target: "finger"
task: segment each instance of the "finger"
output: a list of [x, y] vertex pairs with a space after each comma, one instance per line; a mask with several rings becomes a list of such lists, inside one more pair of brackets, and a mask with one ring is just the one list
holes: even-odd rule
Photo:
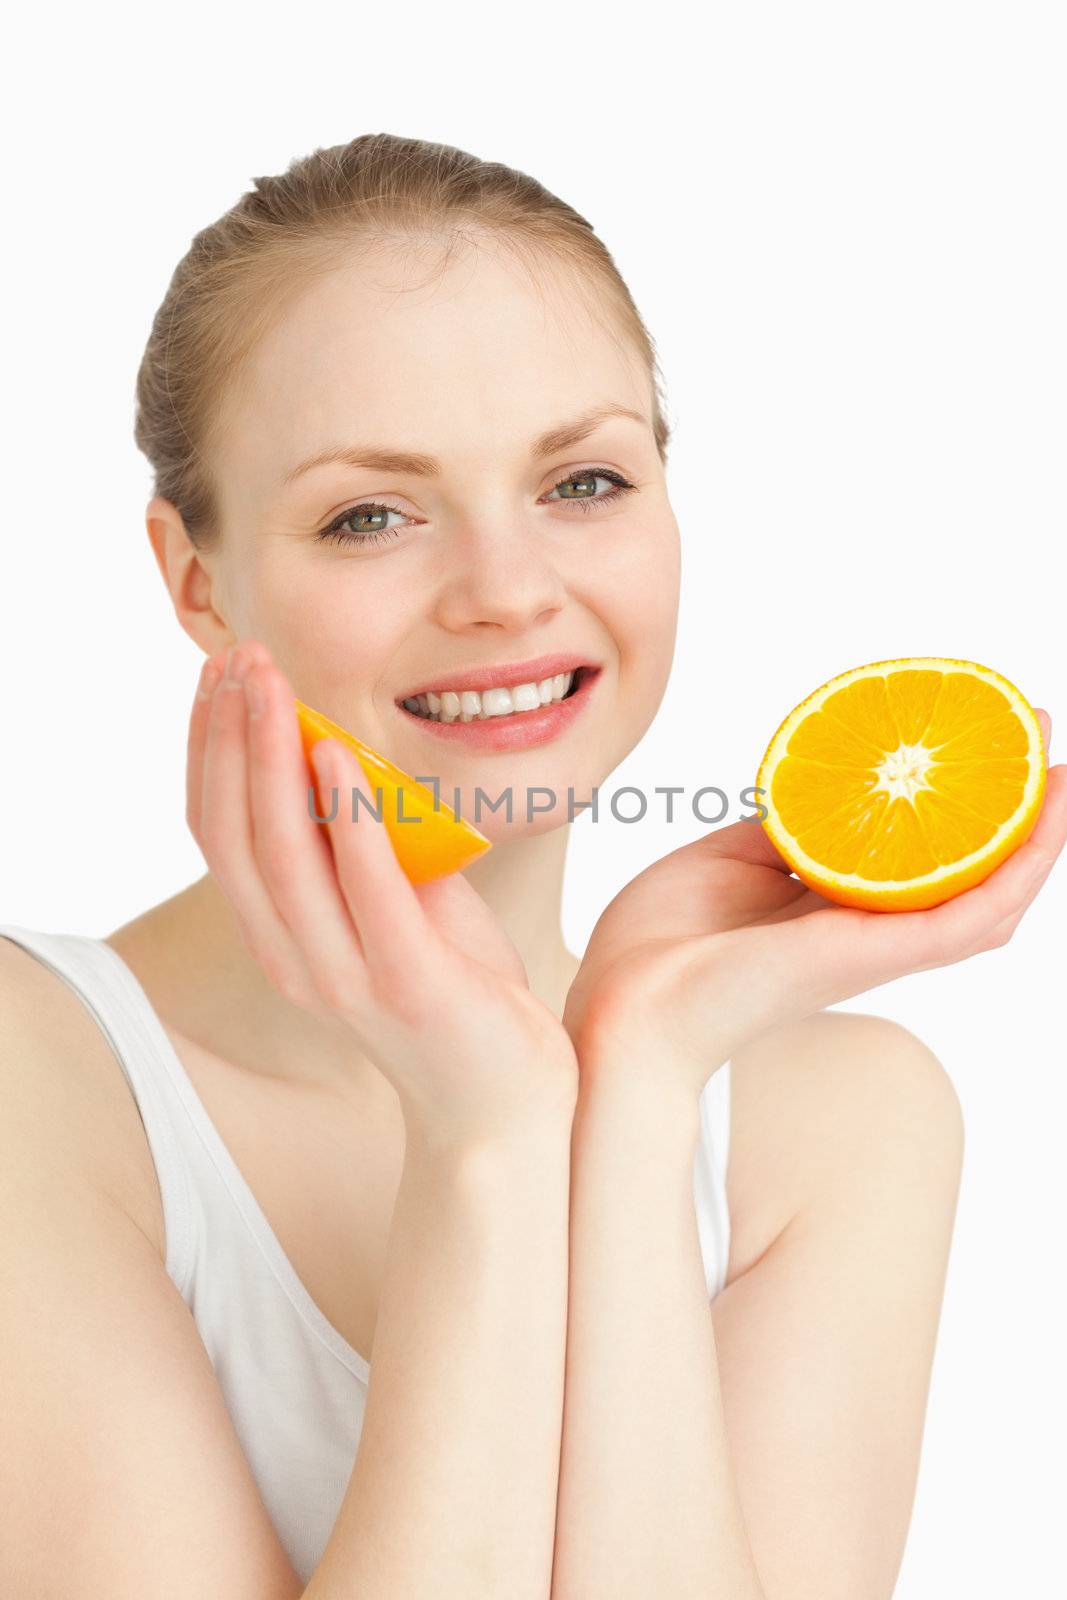
[[201, 814], [198, 840], [211, 870], [233, 908], [244, 943], [280, 993], [302, 1005], [315, 993], [310, 971], [297, 944], [273, 900], [255, 859], [250, 803], [244, 686], [231, 672], [236, 647], [228, 653], [227, 668], [213, 698], [204, 751]]
[[1052, 863], [1048, 863], [1044, 868], [1037, 873], [1032, 886], [1023, 903], [1014, 913], [991, 930], [976, 949], [966, 952], [967, 955], [981, 953], [1001, 947], [1010, 941], [1020, 921], [1039, 892], [1051, 870]]
[[1049, 756], [1051, 732], [1051, 719], [1049, 713], [1042, 708], [1033, 707], [1040, 728], [1047, 762]]
[[[318, 740], [311, 753], [323, 795], [329, 798], [324, 814], [333, 818], [326, 824], [343, 897], [359, 934], [368, 968], [393, 993], [401, 995], [412, 988], [412, 958], [415, 951], [431, 974], [436, 962], [425, 959], [428, 944], [440, 944], [412, 885], [400, 865], [384, 822], [389, 800], [383, 790], [380, 802], [355, 754], [335, 739]], [[331, 791], [336, 787], [339, 802], [334, 809]], [[353, 800], [353, 789], [363, 794], [363, 801]]]
[[999, 947], [1008, 942], [1028, 909], [1041, 890], [1058, 858], [1058, 853], [1036, 861], [1028, 887], [1020, 903], [1012, 913], [988, 932], [978, 950], [983, 951]]
[[[249, 780], [253, 843], [256, 862], [279, 913], [294, 936], [318, 990], [332, 1006], [366, 1007], [368, 968], [363, 937], [343, 892], [328, 834], [309, 809], [310, 777], [297, 722], [293, 691], [283, 674], [266, 658], [251, 668], [247, 680], [249, 697], [258, 699], [262, 709], [249, 708]], [[323, 784], [325, 815], [344, 804], [340, 795], [331, 798], [328, 785]], [[363, 920], [372, 920], [365, 906]]]
[[750, 864], [775, 868], [788, 876], [794, 870], [778, 851], [764, 827], [753, 818], [741, 820], [733, 824], [716, 829], [698, 842], [698, 847], [704, 851]]
[[225, 652], [219, 652], [203, 663], [191, 712], [187, 744], [186, 785], [186, 820], [195, 839], [199, 831], [202, 797], [204, 752], [213, 696], [221, 678], [225, 663]]

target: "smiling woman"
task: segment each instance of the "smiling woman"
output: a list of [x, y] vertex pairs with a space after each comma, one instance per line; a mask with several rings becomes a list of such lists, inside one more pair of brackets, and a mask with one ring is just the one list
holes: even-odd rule
[[[373, 133], [295, 161], [195, 236], [158, 309], [137, 378], [136, 439], [155, 473], [145, 526], [178, 622], [204, 659], [188, 727], [186, 815], [208, 873], [101, 939], [0, 925], [0, 1169], [16, 1226], [0, 1230], [8, 1318], [0, 1334], [0, 1404], [12, 1481], [0, 1554], [0, 1591], [100, 1600], [167, 1592], [232, 1600], [559, 1599], [712, 1594], [737, 1600], [887, 1595], [905, 1536], [961, 1153], [956, 1103], [939, 1065], [919, 1043], [868, 1017], [829, 1027], [813, 1011], [893, 977], [991, 947], [1018, 919], [1064, 840], [1063, 768], [1029, 845], [942, 920], [897, 921], [893, 948], [857, 913], [802, 898], [761, 831], [739, 822], [653, 864], [607, 906], [581, 959], [565, 948], [559, 911], [570, 828], [556, 807], [492, 809], [478, 826], [494, 845], [461, 871], [416, 885], [403, 874], [355, 756], [328, 737], [309, 752], [320, 785], [361, 789], [368, 803], [315, 823], [296, 698], [475, 815], [482, 786], [588, 798], [638, 743], [661, 705], [674, 653], [682, 551], [664, 477], [668, 437], [653, 344], [610, 254], [585, 218], [526, 174], [443, 145]], [[43, 1427], [62, 1373], [62, 1425]]]
[[[230, 210], [195, 235], [156, 313], [137, 377], [136, 440], [154, 472], [146, 529], [178, 621], [206, 662], [190, 719], [186, 815], [209, 868], [199, 881], [99, 940], [4, 926], [0, 946], [6, 1025], [41, 1092], [6, 1081], [3, 1126], [18, 1127], [19, 1214], [43, 1219], [5, 1268], [43, 1303], [42, 1262], [55, 1262], [56, 1329], [93, 1328], [93, 1359], [79, 1362], [74, 1334], [5, 1350], [7, 1431], [36, 1465], [15, 1511], [14, 1567], [37, 1591], [121, 1600], [159, 1588], [158, 1562], [180, 1564], [183, 1593], [242, 1596], [547, 1596], [551, 1578], [563, 1415], [570, 1133], [578, 1086], [576, 1052], [560, 1018], [578, 963], [559, 927], [567, 827], [540, 812], [490, 813], [491, 861], [414, 889], [378, 832], [311, 820], [293, 698], [320, 710], [408, 771], [438, 778], [469, 816], [479, 783], [589, 792], [634, 747], [657, 710], [670, 670], [679, 591], [679, 537], [664, 478], [668, 437], [654, 348], [628, 289], [589, 221], [530, 176], [445, 145], [370, 133], [259, 178]], [[704, 1244], [705, 1293], [727, 1279], [728, 1074], [708, 1085], [707, 1134], [690, 1164], [691, 1212]], [[35, 1400], [50, 1363], [68, 1373], [67, 1397], [99, 1444], [88, 1459], [62, 1430], [42, 1449]], [[94, 1062], [92, 1105], [65, 1101], [62, 1064], [73, 1056]], [[313, 754], [325, 783], [362, 783], [352, 766], [330, 769], [328, 739]], [[77, 1530], [58, 1552], [37, 1507]], [[99, 1023], [118, 1058], [92, 1049]]]

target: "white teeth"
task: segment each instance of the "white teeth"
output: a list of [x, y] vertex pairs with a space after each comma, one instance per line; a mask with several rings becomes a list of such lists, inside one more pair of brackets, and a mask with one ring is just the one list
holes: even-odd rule
[[[487, 717], [506, 717], [510, 710], [525, 710], [526, 706], [515, 706], [512, 702], [512, 690], [482, 690], [482, 709]], [[514, 694], [519, 694], [517, 689]]]
[[429, 693], [406, 699], [402, 702], [406, 708], [429, 719], [448, 723], [456, 721], [486, 720], [495, 716], [522, 714], [563, 698], [571, 688], [575, 672], [570, 670], [539, 681], [514, 686], [510, 688], [494, 687], [481, 691]]

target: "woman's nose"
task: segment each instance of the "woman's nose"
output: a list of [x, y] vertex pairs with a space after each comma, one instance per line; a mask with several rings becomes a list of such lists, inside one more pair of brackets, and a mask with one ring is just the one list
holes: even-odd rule
[[436, 612], [441, 625], [457, 631], [481, 625], [496, 625], [518, 633], [548, 613], [562, 609], [566, 599], [566, 587], [556, 566], [528, 537], [474, 539], [454, 547], [455, 568], [444, 577]]

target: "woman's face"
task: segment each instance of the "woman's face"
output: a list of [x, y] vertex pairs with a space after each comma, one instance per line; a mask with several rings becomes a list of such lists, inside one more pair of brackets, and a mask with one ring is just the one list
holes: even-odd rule
[[[545, 831], [568, 820], [568, 787], [579, 807], [642, 737], [662, 699], [673, 656], [679, 589], [679, 536], [652, 430], [650, 380], [636, 358], [604, 329], [572, 275], [551, 261], [540, 270], [543, 292], [530, 283], [513, 259], [483, 242], [426, 288], [428, 256], [402, 267], [381, 253], [320, 279], [261, 343], [230, 412], [217, 458], [222, 520], [221, 547], [209, 558], [214, 599], [236, 636], [262, 639], [298, 695], [418, 778], [439, 777], [442, 795], [493, 839]], [[401, 705], [416, 690], [462, 672], [521, 662], [567, 651], [600, 668], [580, 709], [553, 737], [522, 747], [488, 749], [436, 730]], [[609, 405], [631, 408], [641, 418], [609, 417], [582, 439], [533, 452], [541, 437]], [[358, 465], [356, 452], [433, 456], [439, 470], [421, 474], [402, 462]], [[473, 809], [476, 785], [494, 800], [511, 789], [512, 812]], [[549, 790], [555, 806], [527, 817], [527, 790]], [[332, 450], [353, 456], [300, 470], [302, 464]], [[608, 502], [613, 474], [633, 485]]]

